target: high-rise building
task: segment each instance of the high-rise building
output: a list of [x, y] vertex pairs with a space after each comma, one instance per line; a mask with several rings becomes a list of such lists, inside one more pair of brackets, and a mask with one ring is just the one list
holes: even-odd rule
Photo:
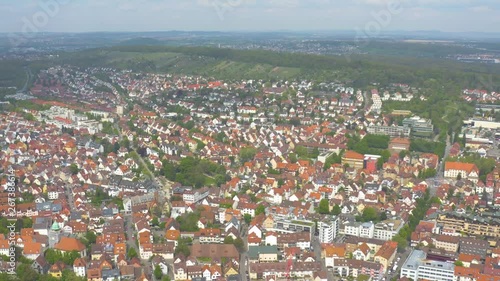
[[320, 243], [332, 243], [337, 236], [339, 232], [339, 226], [338, 217], [334, 216], [332, 216], [318, 222], [319, 237]]

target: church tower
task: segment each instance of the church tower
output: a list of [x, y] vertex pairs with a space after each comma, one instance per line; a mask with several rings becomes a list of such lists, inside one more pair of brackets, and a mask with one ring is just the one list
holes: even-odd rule
[[60, 240], [61, 234], [61, 230], [59, 225], [57, 221], [54, 220], [54, 221], [50, 229], [48, 234], [49, 242], [49, 247], [52, 248], [53, 248], [55, 244], [57, 244]]

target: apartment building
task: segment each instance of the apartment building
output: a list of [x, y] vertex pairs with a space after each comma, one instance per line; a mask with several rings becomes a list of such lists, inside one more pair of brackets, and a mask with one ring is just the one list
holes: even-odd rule
[[320, 243], [332, 243], [337, 236], [339, 232], [339, 222], [338, 217], [334, 216], [330, 219], [326, 219], [322, 221], [318, 222], [319, 236]]

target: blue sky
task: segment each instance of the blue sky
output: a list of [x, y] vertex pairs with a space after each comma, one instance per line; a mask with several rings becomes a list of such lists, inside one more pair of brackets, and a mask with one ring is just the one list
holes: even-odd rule
[[261, 31], [278, 30], [359, 30], [366, 33], [375, 33], [379, 31], [404, 30], [436, 30], [456, 32], [465, 31], [500, 32], [500, 0], [0, 0], [0, 32], [46, 31], [53, 32], [133, 31], [202, 30], [236, 31], [241, 30]]

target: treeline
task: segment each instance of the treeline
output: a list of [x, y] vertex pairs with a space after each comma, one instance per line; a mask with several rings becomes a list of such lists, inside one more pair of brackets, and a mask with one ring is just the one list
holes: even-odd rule
[[411, 151], [427, 153], [432, 153], [438, 155], [439, 157], [443, 157], [445, 153], [446, 145], [445, 143], [439, 142], [428, 141], [421, 139], [412, 139], [410, 145], [410, 149]]
[[379, 167], [390, 158], [391, 154], [388, 148], [390, 137], [383, 135], [370, 135], [370, 134], [361, 139], [356, 135], [348, 136], [349, 138], [347, 145], [350, 150], [353, 150], [361, 154], [365, 154], [380, 155], [382, 156], [377, 163]]
[[175, 47], [153, 46], [122, 46], [107, 49], [111, 51], [146, 53], [154, 52], [158, 53], [167, 52], [177, 53], [197, 57], [207, 57], [222, 60], [254, 64], [263, 64], [283, 67], [298, 68], [304, 71], [300, 74], [312, 71], [312, 78], [317, 77], [320, 72], [326, 70], [331, 72], [331, 78], [340, 78], [333, 70], [340, 70], [358, 84], [365, 86], [373, 82], [377, 82], [383, 85], [396, 81], [409, 84], [422, 86], [428, 81], [438, 81], [442, 84], [452, 84], [462, 87], [485, 87], [484, 82], [492, 80], [492, 85], [499, 85], [500, 77], [500, 67], [492, 65], [463, 64], [447, 60], [427, 60], [419, 58], [398, 58], [384, 57], [383, 60], [374, 56], [350, 56], [349, 60], [343, 57], [289, 53], [281, 53], [262, 50], [240, 50], [203, 47]]
[[408, 223], [402, 228], [396, 236], [394, 236], [392, 240], [398, 242], [398, 251], [405, 251], [411, 238], [411, 234], [416, 228], [416, 227], [425, 216], [426, 212], [428, 211], [432, 204], [436, 203], [441, 204], [439, 198], [435, 197], [430, 197], [430, 191], [431, 190], [427, 189], [423, 197], [416, 199], [416, 206], [412, 213], [409, 217]]

